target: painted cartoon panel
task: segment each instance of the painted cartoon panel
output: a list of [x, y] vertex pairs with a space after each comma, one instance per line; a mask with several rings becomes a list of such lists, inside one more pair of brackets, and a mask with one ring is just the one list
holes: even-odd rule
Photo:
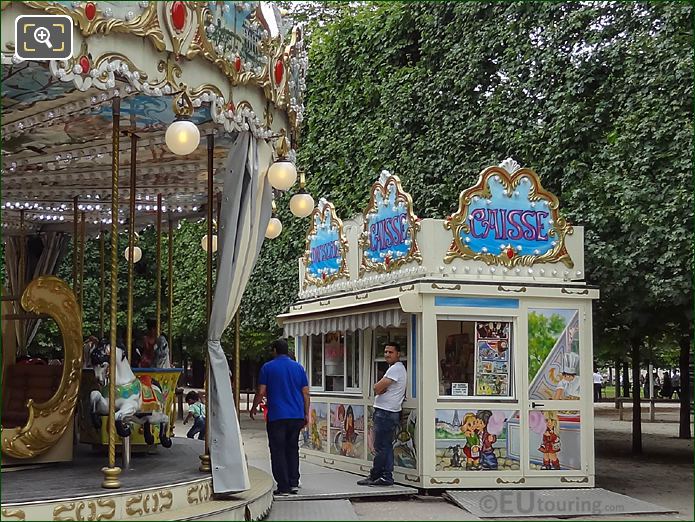
[[[417, 409], [403, 408], [400, 419], [399, 425], [396, 431], [393, 443], [394, 453], [394, 466], [411, 469], [417, 469]], [[373, 407], [368, 405], [368, 433], [367, 437], [368, 447], [368, 460], [373, 462], [374, 454]]]
[[310, 422], [302, 431], [300, 435], [300, 447], [318, 451], [327, 451], [328, 424], [327, 417], [328, 405], [325, 403], [319, 403], [313, 402], [310, 408]]
[[529, 448], [530, 468], [537, 470], [581, 470], [581, 456], [580, 441], [581, 421], [579, 413], [575, 411], [556, 411], [552, 410], [542, 411], [535, 410], [529, 412]]
[[365, 457], [365, 446], [364, 442], [365, 436], [364, 406], [351, 404], [331, 404], [331, 417], [330, 421], [331, 431], [331, 436], [330, 453], [332, 454], [364, 459]]
[[513, 421], [518, 427], [519, 411], [481, 410], [437, 409], [435, 419], [435, 470], [440, 471], [450, 471], [519, 470], [519, 429], [511, 430], [510, 426]]
[[528, 316], [529, 385], [529, 399], [554, 400], [580, 399], [579, 357], [579, 311], [570, 309], [530, 309]]

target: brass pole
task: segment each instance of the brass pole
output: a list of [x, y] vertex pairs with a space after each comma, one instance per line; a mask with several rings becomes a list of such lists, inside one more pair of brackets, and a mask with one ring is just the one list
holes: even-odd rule
[[236, 314], [235, 321], [235, 351], [234, 366], [235, 364], [234, 373], [234, 400], [237, 411], [237, 416], [240, 417], [240, 311], [238, 307]]
[[139, 137], [134, 133], [130, 133], [131, 143], [130, 173], [129, 216], [128, 249], [128, 291], [126, 344], [128, 361], [132, 361], [133, 329], [132, 331], [133, 313], [134, 255], [135, 232], [136, 220], [135, 210], [136, 188], [137, 150], [137, 144]]
[[[207, 246], [206, 309], [208, 320], [208, 330], [209, 327], [212, 309], [212, 262], [213, 204], [213, 183], [214, 135], [210, 133], [207, 137], [208, 168], [207, 221]], [[211, 472], [209, 449], [209, 441], [210, 425], [212, 418], [210, 411], [209, 385], [210, 375], [210, 365], [209, 354], [206, 355], [206, 371], [205, 388], [207, 420], [205, 442], [205, 454], [200, 456], [201, 464], [199, 468], [201, 472]]]
[[120, 98], [115, 97], [112, 105], [113, 117], [112, 140], [112, 184], [111, 207], [111, 271], [110, 275], [111, 283], [110, 336], [109, 392], [109, 407], [108, 430], [109, 441], [108, 456], [108, 467], [101, 468], [104, 475], [102, 483], [102, 488], [115, 489], [120, 488], [121, 482], [117, 479], [122, 470], [115, 465], [115, 447], [116, 441], [115, 418], [115, 399], [116, 363], [118, 284], [118, 208], [119, 144], [120, 122]]
[[85, 247], [86, 225], [85, 221], [86, 219], [86, 215], [84, 211], [81, 212], [80, 229], [80, 238], [79, 261], [79, 298], [80, 310], [84, 310], [83, 304], [84, 300], [84, 263]]
[[173, 222], [171, 218], [171, 214], [169, 214], [168, 225], [168, 305], [168, 310], [167, 333], [170, 351], [170, 361], [173, 366], [173, 338], [172, 334], [173, 324], [173, 251], [174, 245], [173, 226]]
[[[25, 287], [26, 271], [26, 242], [25, 219], [25, 210], [20, 210], [20, 242], [19, 255], [18, 280], [19, 295], [21, 300]], [[26, 340], [26, 334], [23, 320], [18, 326], [20, 346], [21, 352], [23, 355], [27, 353]], [[23, 308], [19, 302], [15, 310], [20, 314], [23, 312]]]
[[222, 192], [217, 192], [217, 206], [216, 210], [217, 222], [217, 242], [218, 248], [216, 262], [216, 281], [219, 276], [219, 272], [221, 264], [221, 256], [219, 250], [221, 246], [220, 236], [221, 216]]
[[79, 264], [78, 260], [79, 250], [79, 227], [78, 229], [79, 221], [78, 196], [73, 197], [73, 287], [72, 289], [77, 300], [79, 297]]
[[162, 229], [162, 195], [160, 192], [157, 196], [156, 232], [156, 334], [158, 337], [161, 333], [161, 280], [162, 272], [161, 251]]
[[105, 278], [104, 280], [105, 270], [104, 264], [105, 258], [105, 248], [104, 231], [103, 226], [100, 225], [99, 241], [100, 257], [100, 288], [99, 321], [99, 340], [103, 339], [104, 335], [104, 310], [105, 288]]

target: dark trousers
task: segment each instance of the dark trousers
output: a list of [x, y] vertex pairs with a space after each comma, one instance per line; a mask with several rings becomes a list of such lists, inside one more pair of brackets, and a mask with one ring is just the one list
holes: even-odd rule
[[277, 484], [277, 489], [281, 492], [289, 492], [291, 488], [298, 487], [300, 475], [299, 470], [299, 435], [304, 425], [304, 419], [284, 419], [267, 422], [267, 430], [273, 476]]
[[602, 384], [598, 383], [593, 383], [594, 389], [594, 401], [597, 402], [601, 399]]
[[375, 408], [373, 416], [374, 442], [375, 455], [372, 468], [370, 472], [370, 479], [375, 480], [381, 478], [393, 483], [393, 470], [394, 464], [393, 445], [396, 428], [400, 421], [400, 412], [393, 412]]
[[187, 437], [193, 439], [197, 433], [199, 441], [205, 439], [206, 422], [204, 417], [198, 417], [194, 418], [194, 422], [192, 426], [187, 433]]

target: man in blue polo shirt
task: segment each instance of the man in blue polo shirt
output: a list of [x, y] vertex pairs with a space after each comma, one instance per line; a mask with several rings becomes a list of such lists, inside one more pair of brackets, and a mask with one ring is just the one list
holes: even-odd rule
[[310, 396], [307, 376], [303, 367], [289, 357], [287, 340], [279, 339], [270, 344], [274, 355], [273, 360], [263, 365], [260, 372], [258, 389], [249, 415], [253, 420], [263, 396], [267, 397], [268, 416], [267, 429], [271, 459], [272, 472], [277, 485], [274, 495], [286, 496], [291, 493], [297, 494], [299, 485], [299, 435], [301, 430], [307, 423], [309, 418]]

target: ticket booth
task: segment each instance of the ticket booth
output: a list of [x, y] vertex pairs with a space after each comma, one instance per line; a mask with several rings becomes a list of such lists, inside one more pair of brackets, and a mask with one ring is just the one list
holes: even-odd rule
[[331, 203], [322, 199], [311, 217], [304, 256], [299, 261], [300, 292], [297, 301], [278, 320], [288, 337], [294, 337], [298, 360], [307, 370], [312, 394], [311, 421], [301, 436], [301, 458], [320, 465], [367, 475], [373, 458], [372, 417], [373, 386], [386, 372], [382, 349], [387, 342], [397, 342], [409, 376], [399, 431], [394, 438], [395, 478], [398, 483], [426, 488], [517, 487], [593, 487], [594, 479], [591, 306], [599, 291], [584, 281], [583, 228], [570, 225], [561, 214], [557, 197], [545, 190], [537, 173], [510, 160], [482, 171], [476, 184], [461, 191], [458, 212], [441, 219], [416, 217], [411, 199], [397, 176], [384, 172], [372, 187], [364, 213], [342, 223]]

